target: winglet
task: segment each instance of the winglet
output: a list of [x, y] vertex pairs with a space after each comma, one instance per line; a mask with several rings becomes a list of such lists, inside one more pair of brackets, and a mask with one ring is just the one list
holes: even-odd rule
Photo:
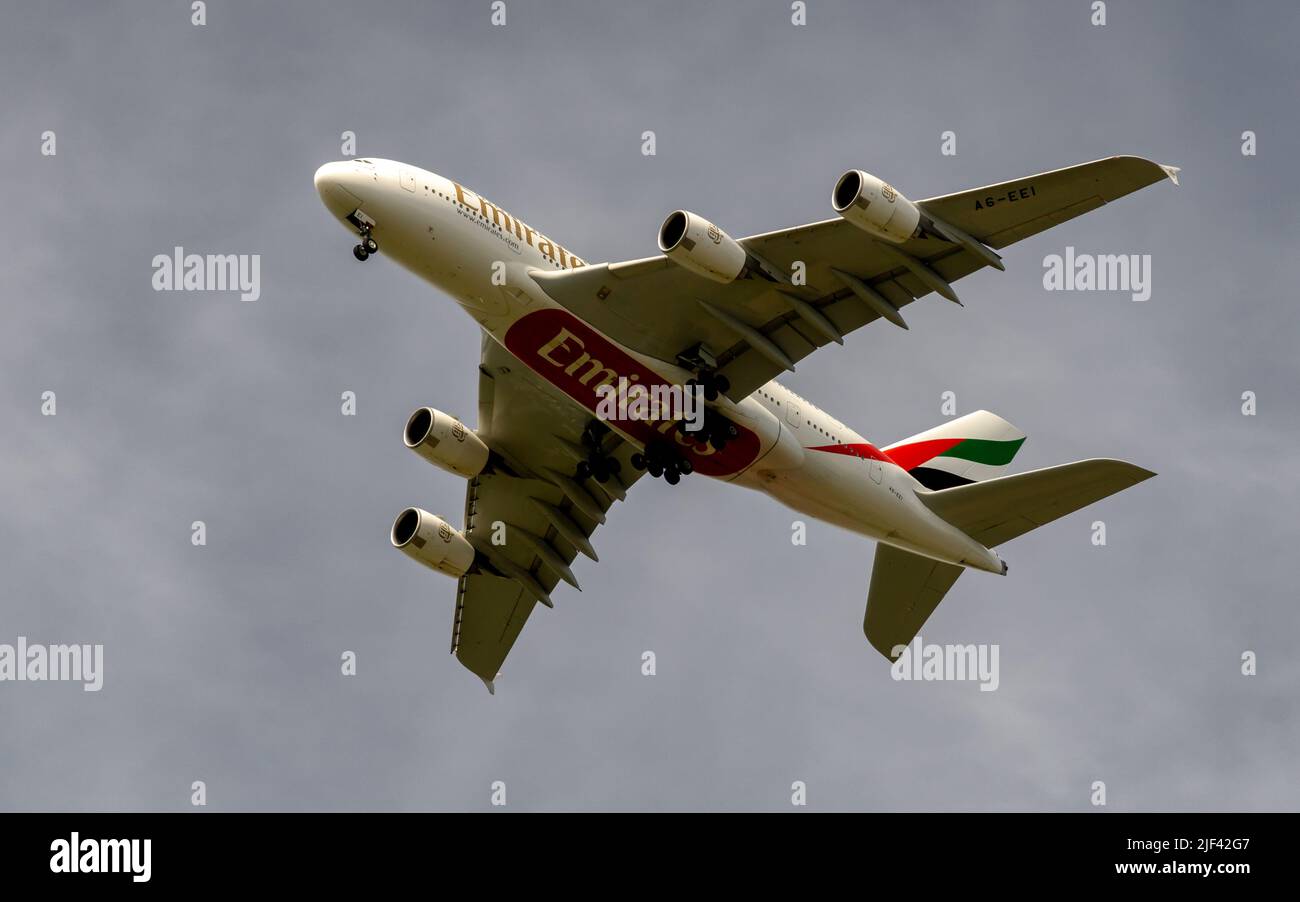
[[1180, 184], [1178, 175], [1181, 170], [1181, 167], [1161, 164], [1158, 164], [1173, 183], [1177, 186]]
[[480, 678], [491, 695], [495, 695], [494, 681], [484, 678], [480, 676]]

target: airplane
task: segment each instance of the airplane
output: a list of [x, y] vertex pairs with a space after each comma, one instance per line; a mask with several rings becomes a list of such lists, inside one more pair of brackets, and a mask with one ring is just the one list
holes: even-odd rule
[[[594, 265], [461, 183], [406, 163], [365, 157], [327, 163], [315, 172], [315, 188], [328, 211], [359, 240], [352, 253], [361, 262], [381, 252], [455, 300], [481, 330], [477, 429], [431, 406], [415, 410], [404, 425], [404, 444], [427, 461], [468, 481], [463, 529], [416, 506], [401, 511], [391, 527], [390, 543], [418, 562], [458, 580], [450, 651], [493, 692], [503, 663], [536, 604], [553, 607], [551, 594], [561, 581], [579, 588], [572, 566], [578, 554], [598, 561], [591, 536], [644, 473], [674, 485], [695, 473], [760, 491], [803, 515], [853, 531], [878, 542], [863, 625], [868, 643], [894, 662], [965, 569], [1007, 574], [995, 547], [1156, 474], [1128, 462], [1098, 458], [1006, 476], [1026, 434], [994, 413], [978, 410], [882, 448], [774, 380], [813, 352], [874, 321], [907, 330], [903, 308], [929, 293], [961, 305], [951, 283], [986, 266], [1004, 270], [999, 250], [1165, 178], [1178, 183], [1178, 169], [1133, 156], [1118, 156], [914, 202], [874, 175], [851, 169], [835, 182], [830, 199], [836, 217], [737, 240], [693, 211], [674, 210], [658, 229], [659, 255]], [[675, 388], [703, 397], [704, 415], [688, 425], [680, 410], [633, 416], [632, 404], [612, 417], [597, 415], [615, 383], [669, 396]]]

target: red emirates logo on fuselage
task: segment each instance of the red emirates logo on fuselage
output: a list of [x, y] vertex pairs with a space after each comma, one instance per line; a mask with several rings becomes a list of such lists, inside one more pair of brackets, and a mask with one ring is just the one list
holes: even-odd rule
[[[600, 399], [596, 389], [601, 385], [616, 385], [620, 376], [648, 388], [671, 384], [568, 312], [553, 308], [532, 312], [522, 317], [507, 330], [504, 343], [508, 350], [541, 376], [594, 414]], [[735, 474], [749, 466], [758, 456], [761, 445], [757, 434], [739, 423], [735, 424], [739, 433], [721, 452], [682, 436], [675, 428], [675, 421], [609, 420], [610, 424], [646, 445], [656, 442], [673, 442], [684, 455], [688, 456], [697, 472], [715, 477]]]

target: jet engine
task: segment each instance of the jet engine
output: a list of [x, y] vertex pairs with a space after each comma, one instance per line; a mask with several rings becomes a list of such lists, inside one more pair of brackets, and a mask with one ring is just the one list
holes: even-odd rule
[[735, 281], [747, 269], [748, 255], [742, 246], [714, 224], [689, 211], [677, 210], [665, 219], [658, 232], [658, 247], [665, 255], [687, 270], [718, 283], [725, 284]]
[[489, 460], [489, 448], [475, 433], [454, 417], [432, 408], [422, 407], [411, 414], [405, 426], [404, 439], [406, 446], [439, 468], [469, 478], [483, 472]]
[[859, 170], [849, 170], [836, 182], [832, 196], [832, 205], [836, 212], [852, 224], [876, 237], [900, 244], [917, 234], [920, 224], [921, 214], [919, 208], [895, 189], [877, 177]]
[[391, 541], [394, 546], [413, 559], [443, 574], [458, 578], [466, 573], [474, 563], [475, 550], [462, 534], [441, 518], [418, 508], [408, 508], [400, 513], [395, 520], [391, 532]]

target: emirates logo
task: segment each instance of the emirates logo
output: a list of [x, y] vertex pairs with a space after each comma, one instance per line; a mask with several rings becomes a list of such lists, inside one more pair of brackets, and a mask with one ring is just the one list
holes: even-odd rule
[[438, 532], [440, 539], [445, 543], [450, 541], [452, 533], [450, 526], [444, 522], [440, 526]]
[[458, 421], [454, 421], [452, 427], [451, 432], [454, 438], [459, 442], [463, 442], [466, 436], [466, 430], [463, 424]]

